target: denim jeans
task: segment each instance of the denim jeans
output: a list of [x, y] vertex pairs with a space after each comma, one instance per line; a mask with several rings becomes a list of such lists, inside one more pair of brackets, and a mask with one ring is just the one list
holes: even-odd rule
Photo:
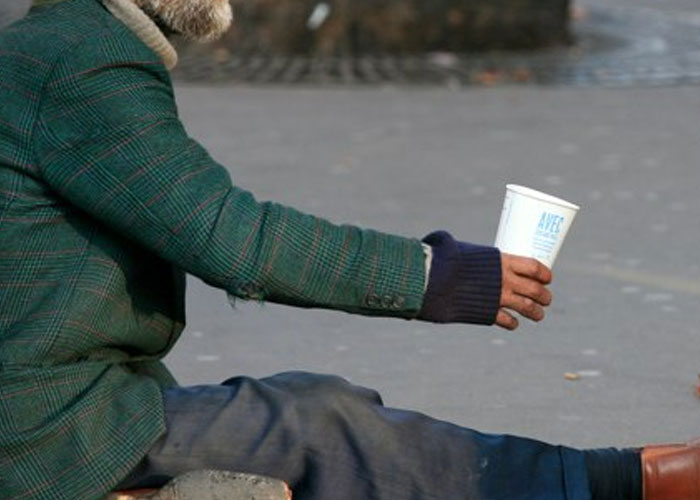
[[289, 372], [258, 380], [245, 377], [232, 378], [221, 385], [169, 389], [164, 392], [167, 431], [120, 487], [136, 488], [160, 486], [176, 475], [199, 469], [220, 469], [261, 474], [285, 480], [292, 488], [295, 500], [560, 500], [590, 500], [587, 474], [582, 452], [573, 449], [509, 435], [488, 435], [412, 412], [384, 407], [379, 394], [372, 390], [353, 385], [338, 377], [298, 372]]

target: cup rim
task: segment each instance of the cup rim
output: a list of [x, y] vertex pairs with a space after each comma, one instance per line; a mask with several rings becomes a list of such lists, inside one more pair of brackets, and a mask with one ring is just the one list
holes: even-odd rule
[[525, 186], [514, 184], [507, 184], [506, 186], [507, 190], [532, 198], [557, 205], [577, 211], [581, 208], [579, 206], [570, 202], [548, 194]]

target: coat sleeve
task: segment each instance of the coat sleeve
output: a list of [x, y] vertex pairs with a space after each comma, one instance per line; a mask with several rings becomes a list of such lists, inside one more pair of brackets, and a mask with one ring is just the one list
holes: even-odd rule
[[250, 193], [233, 184], [227, 170], [212, 159], [198, 143], [189, 138], [178, 117], [169, 76], [154, 54], [144, 48], [136, 57], [107, 36], [88, 47], [84, 45], [60, 59], [45, 86], [34, 141], [41, 179], [60, 195], [66, 205], [80, 208], [96, 221], [207, 282], [243, 299], [264, 300], [299, 306], [337, 309], [360, 314], [413, 318], [418, 313], [423, 299], [425, 263], [421, 242], [348, 225], [337, 225], [273, 202], [258, 202]]

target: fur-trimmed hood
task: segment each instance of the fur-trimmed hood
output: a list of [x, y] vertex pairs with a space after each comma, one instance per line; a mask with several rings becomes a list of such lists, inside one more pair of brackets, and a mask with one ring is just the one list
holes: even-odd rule
[[208, 41], [218, 38], [226, 32], [230, 26], [232, 19], [232, 12], [229, 0], [131, 0], [147, 13], [172, 30], [191, 40]]

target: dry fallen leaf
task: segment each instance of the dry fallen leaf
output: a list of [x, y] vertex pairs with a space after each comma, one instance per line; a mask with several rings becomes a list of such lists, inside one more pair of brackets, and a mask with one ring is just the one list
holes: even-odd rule
[[527, 68], [518, 68], [512, 71], [512, 77], [515, 82], [524, 83], [533, 80], [533, 74], [531, 70]]
[[478, 83], [485, 86], [490, 86], [498, 84], [502, 82], [504, 77], [503, 73], [499, 71], [489, 70], [479, 71], [474, 77], [474, 80]]

